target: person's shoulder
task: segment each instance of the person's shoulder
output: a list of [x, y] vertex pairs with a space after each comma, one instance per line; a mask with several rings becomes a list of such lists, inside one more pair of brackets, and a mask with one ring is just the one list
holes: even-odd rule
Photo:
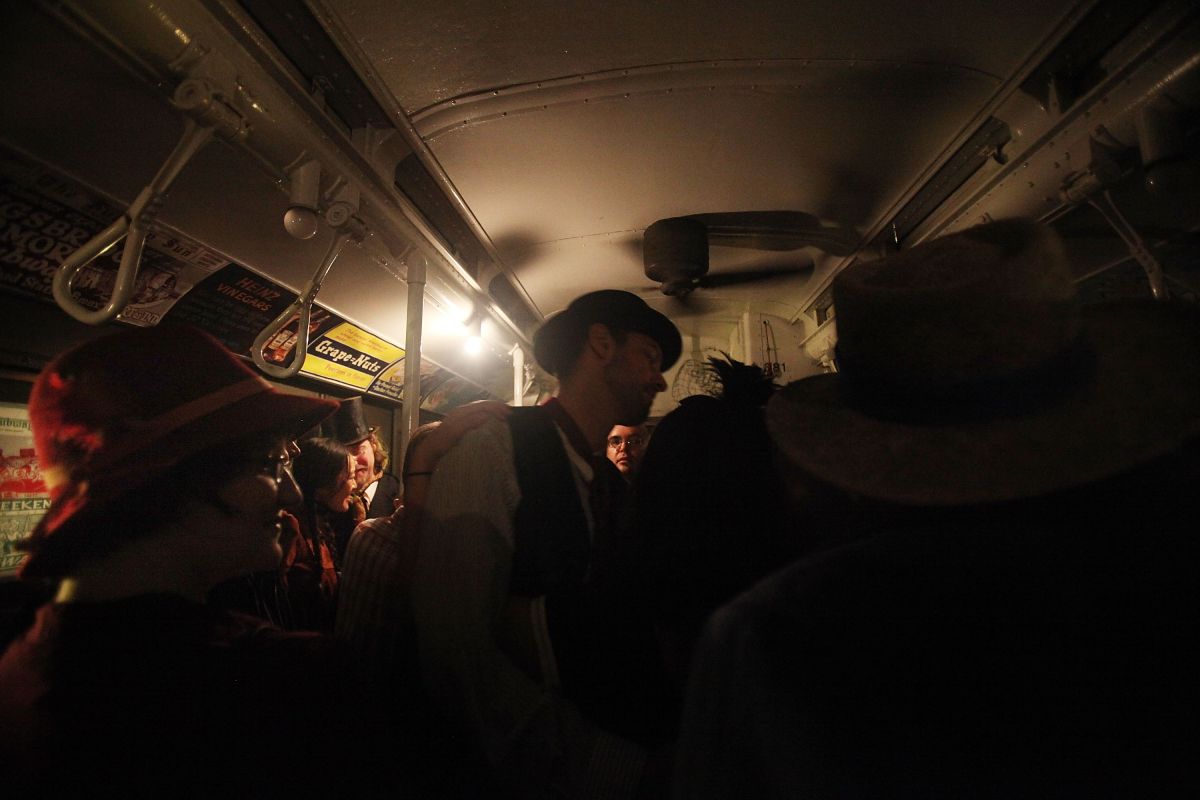
[[469, 507], [479, 511], [501, 496], [505, 498], [504, 507], [514, 505], [519, 495], [514, 468], [514, 450], [513, 437], [506, 420], [490, 419], [465, 433], [437, 463], [425, 509], [436, 516], [457, 516]]
[[712, 615], [707, 635], [714, 640], [769, 652], [783, 651], [792, 655], [804, 648], [849, 647], [849, 641], [864, 638], [877, 642], [896, 641], [931, 626], [950, 608], [962, 611], [987, 606], [993, 576], [986, 563], [989, 550], [984, 531], [946, 529], [943, 525], [907, 526], [900, 525], [798, 558], [750, 587]]
[[368, 518], [357, 525], [352, 536], [351, 543], [362, 535], [377, 535], [383, 533], [385, 534], [399, 527], [397, 523], [392, 518], [393, 514], [388, 516]]
[[882, 577], [879, 573], [893, 571], [888, 559], [895, 554], [896, 542], [890, 537], [867, 536], [861, 539], [800, 557], [766, 576], [724, 605], [715, 616], [723, 617], [726, 626], [742, 627], [770, 617], [776, 625], [793, 616], [806, 617], [825, 606], [839, 607], [847, 593], [862, 597]]
[[351, 537], [347, 550], [347, 557], [358, 550], [368, 548], [381, 542], [395, 544], [401, 537], [404, 530], [402, 522], [393, 515], [368, 519], [356, 527]]
[[512, 434], [507, 420], [497, 419], [489, 419], [463, 434], [447, 454], [446, 459], [453, 457], [464, 458], [474, 458], [489, 453], [512, 453]]

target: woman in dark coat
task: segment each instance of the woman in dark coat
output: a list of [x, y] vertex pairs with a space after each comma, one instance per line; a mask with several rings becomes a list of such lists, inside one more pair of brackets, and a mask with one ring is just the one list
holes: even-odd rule
[[294, 465], [294, 475], [305, 499], [284, 516], [283, 557], [280, 568], [280, 581], [286, 597], [285, 622], [293, 629], [332, 632], [336, 611], [338, 575], [336, 564], [340, 561], [330, 516], [347, 512], [355, 485], [352, 456], [347, 448], [333, 438], [304, 439]]

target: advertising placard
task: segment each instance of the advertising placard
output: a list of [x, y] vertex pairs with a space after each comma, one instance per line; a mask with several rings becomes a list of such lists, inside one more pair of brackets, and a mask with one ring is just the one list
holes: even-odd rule
[[349, 323], [343, 323], [310, 340], [307, 357], [302, 372], [314, 376], [335, 380], [365, 391], [388, 367], [403, 356], [403, 350]]
[[235, 353], [248, 354], [251, 346], [258, 334], [294, 300], [296, 295], [271, 281], [237, 264], [230, 263], [195, 286], [171, 308], [168, 316], [171, 321], [191, 323], [213, 335]]
[[[386, 368], [374, 381], [368, 389], [369, 393], [375, 394], [401, 403], [404, 398], [404, 386], [406, 358], [403, 357]], [[428, 363], [423, 361], [422, 368]]]
[[[63, 261], [91, 238], [121, 216], [123, 211], [102, 197], [32, 161], [0, 147], [0, 288], [52, 302], [52, 281]], [[196, 283], [228, 262], [217, 253], [177, 233], [156, 228], [146, 238], [132, 300], [120, 316], [123, 321], [146, 326], [157, 324], [168, 309]], [[72, 285], [73, 295], [81, 305], [94, 311], [107, 303], [112, 294], [125, 240], [80, 269]]]
[[49, 494], [38, 465], [26, 406], [0, 402], [0, 578], [14, 575], [25, 554], [16, 551], [15, 544], [26, 537], [49, 507]]

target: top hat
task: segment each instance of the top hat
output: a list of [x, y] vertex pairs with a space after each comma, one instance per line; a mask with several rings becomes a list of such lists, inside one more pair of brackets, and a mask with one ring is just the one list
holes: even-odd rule
[[1200, 316], [1194, 308], [1145, 300], [1081, 306], [1060, 239], [1049, 228], [1029, 221], [1007, 220], [973, 228], [839, 273], [832, 287], [839, 339], [836, 350], [838, 372], [795, 381], [775, 396], [768, 406], [768, 419], [776, 444], [794, 465], [829, 484], [871, 498], [908, 505], [965, 505], [1033, 497], [1102, 480], [1166, 454], [1200, 431]]
[[367, 439], [372, 434], [372, 429], [367, 426], [363, 414], [362, 397], [355, 397], [342, 400], [336, 412], [325, 420], [321, 427], [321, 435], [335, 440], [348, 447], [352, 447]]
[[42, 553], [50, 540], [59, 545], [85, 533], [89, 523], [151, 479], [196, 454], [257, 433], [276, 431], [294, 438], [335, 410], [333, 402], [278, 392], [208, 334], [186, 325], [166, 325], [152, 328], [131, 328], [84, 343], [58, 356], [39, 375], [30, 394], [29, 413], [37, 456], [50, 493], [51, 507], [20, 547], [31, 552], [21, 569], [23, 577], [51, 574]]
[[662, 352], [662, 370], [666, 370], [676, 362], [682, 350], [682, 342], [678, 330], [668, 318], [649, 307], [644, 300], [631, 293], [618, 290], [600, 290], [577, 297], [566, 309], [547, 320], [534, 335], [533, 342], [535, 360], [549, 373], [557, 375], [577, 356], [591, 324], [601, 323], [616, 329], [641, 333], [655, 340]]

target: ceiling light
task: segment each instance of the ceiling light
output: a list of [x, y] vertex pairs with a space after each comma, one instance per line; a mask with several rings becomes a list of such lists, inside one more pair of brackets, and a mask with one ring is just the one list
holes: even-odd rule
[[468, 354], [473, 356], [479, 354], [482, 350], [481, 321], [480, 316], [476, 313], [466, 324], [468, 335], [464, 345], [464, 349]]

